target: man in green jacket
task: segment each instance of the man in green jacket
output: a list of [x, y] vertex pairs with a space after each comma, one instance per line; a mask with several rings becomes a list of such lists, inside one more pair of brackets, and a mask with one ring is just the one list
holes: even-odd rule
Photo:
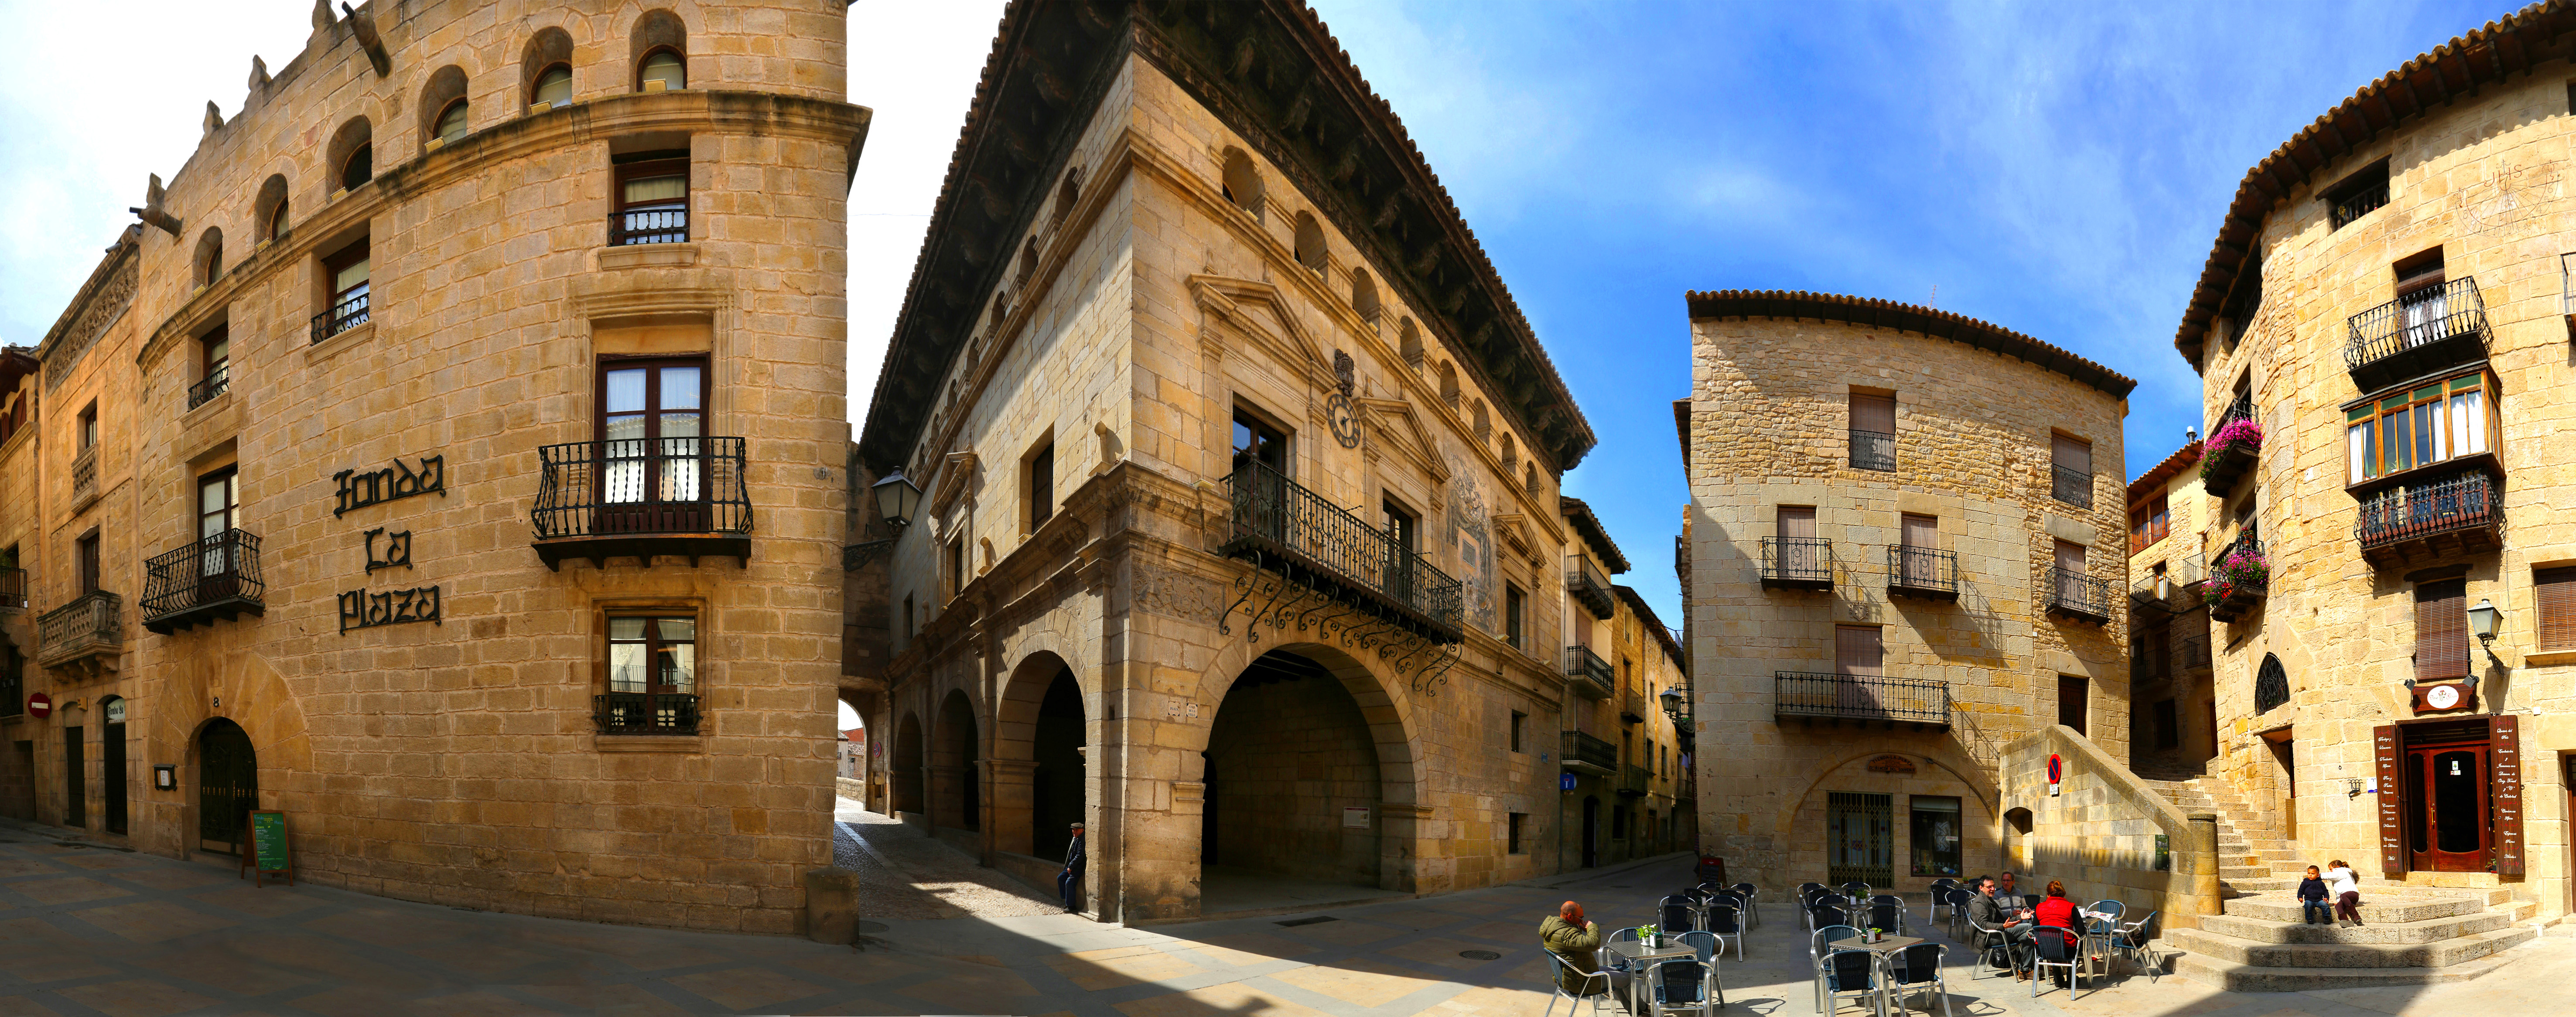
[[1602, 935], [1596, 924], [1586, 920], [1580, 904], [1569, 900], [1562, 904], [1558, 915], [1544, 920], [1539, 931], [1543, 948], [1564, 961], [1564, 968], [1559, 974], [1559, 987], [1573, 996], [1597, 995], [1609, 991], [1608, 977], [1597, 974], [1597, 951], [1602, 943]]

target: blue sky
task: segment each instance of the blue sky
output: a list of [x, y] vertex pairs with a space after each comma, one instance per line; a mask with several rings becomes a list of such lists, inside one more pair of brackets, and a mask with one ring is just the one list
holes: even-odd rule
[[[1625, 576], [1673, 623], [1682, 619], [1668, 552], [1686, 496], [1668, 404], [1688, 394], [1685, 290], [1788, 288], [1936, 303], [2065, 346], [2137, 379], [2126, 440], [2131, 475], [2165, 456], [2197, 418], [2197, 379], [2170, 347], [2181, 309], [2236, 184], [2254, 161], [2377, 75], [2513, 7], [2451, 3], [1713, 3], [1317, 0], [1318, 10], [1439, 172], [1584, 408], [1601, 442], [1565, 487], [1593, 504], [1638, 568]], [[311, 4], [292, 0], [142, 0], [116, 5], [0, 0], [18, 44], [0, 70], [0, 343], [36, 343], [141, 198], [147, 172], [171, 177], [196, 146], [206, 100], [237, 114], [252, 53], [279, 68], [305, 44]], [[851, 392], [868, 393], [1002, 5], [996, 0], [860, 0], [851, 10], [849, 97], [876, 113], [851, 199]], [[100, 60], [102, 39], [148, 59]]]

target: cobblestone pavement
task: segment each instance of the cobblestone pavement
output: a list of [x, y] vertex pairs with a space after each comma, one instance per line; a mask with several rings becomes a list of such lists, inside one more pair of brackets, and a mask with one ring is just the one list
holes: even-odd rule
[[[145, 1017], [205, 1013], [351, 1015], [573, 1013], [1047, 1014], [1092, 1017], [1532, 1015], [1547, 1008], [1546, 961], [1534, 943], [1537, 921], [1565, 897], [1580, 899], [1606, 927], [1642, 921], [1656, 896], [1689, 880], [1687, 858], [1526, 885], [1250, 919], [1124, 928], [1066, 915], [883, 919], [868, 946], [828, 946], [794, 938], [675, 932], [457, 910], [311, 886], [253, 888], [227, 867], [77, 845], [57, 829], [0, 821], [0, 1015], [63, 1014]], [[2224, 994], [2177, 977], [2128, 976], [2088, 992], [2054, 991], [2032, 1000], [2028, 985], [1952, 972], [1947, 1013], [1959, 1017], [2354, 1017], [2550, 1011], [2576, 973], [2576, 939], [2544, 938], [2516, 949], [2520, 959], [2475, 982], [2411, 989], [2260, 995]], [[1795, 916], [1777, 908], [1747, 939], [1751, 961], [1722, 963], [1730, 1012], [1742, 1017], [1794, 1017], [1812, 1010]]]
[[859, 911], [862, 918], [993, 918], [1031, 916], [1062, 912], [1060, 902], [1000, 871], [983, 867], [963, 852], [902, 825], [899, 820], [867, 811], [857, 802], [841, 798], [835, 818], [834, 864], [859, 872], [864, 889]]

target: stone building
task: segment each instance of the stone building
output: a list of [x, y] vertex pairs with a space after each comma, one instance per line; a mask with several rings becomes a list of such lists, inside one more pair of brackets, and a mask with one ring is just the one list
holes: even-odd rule
[[2211, 607], [2203, 593], [2207, 570], [2206, 534], [2214, 520], [2203, 494], [2203, 444], [2195, 439], [2128, 484], [2127, 612], [2129, 617], [2132, 715], [2127, 765], [2137, 774], [2164, 781], [2197, 777], [2216, 751], [2218, 723], [2211, 677]]
[[1557, 871], [1557, 735], [1567, 691], [1558, 632], [1570, 538], [1558, 513], [1558, 481], [1593, 445], [1588, 426], [1499, 277], [1396, 120], [1312, 13], [1289, 1], [1157, 6], [1023, 0], [1009, 5], [953, 161], [859, 441], [863, 469], [916, 482], [924, 500], [884, 556], [888, 658], [852, 683], [886, 767], [881, 807], [999, 867], [1051, 887], [1072, 821], [1089, 824], [1083, 909], [1108, 922], [1190, 917], [1294, 892], [1313, 902], [1383, 891], [1431, 894]]
[[2031, 833], [2026, 814], [2007, 824], [1999, 768], [2007, 745], [2056, 723], [2124, 760], [2129, 726], [2126, 614], [2117, 601], [2124, 535], [2118, 476], [2129, 379], [2031, 337], [1951, 313], [1882, 301], [1806, 293], [1726, 291], [1688, 294], [1694, 395], [1677, 409], [1692, 495], [1686, 548], [1702, 850], [1727, 858], [1731, 876], [1781, 890], [1809, 880], [1919, 890], [1933, 879], [2004, 867], [2008, 849], [2028, 866], [2074, 874], [2089, 861], [2009, 841]]
[[[1607, 865], [1690, 848], [1697, 831], [1685, 818], [1695, 807], [1688, 758], [1691, 734], [1673, 715], [1688, 698], [1688, 681], [1680, 644], [1633, 587], [1611, 583], [1609, 577], [1629, 570], [1629, 563], [1583, 500], [1560, 498], [1564, 519], [1577, 539], [1566, 560], [1565, 667], [1570, 691], [1559, 748], [1560, 772], [1572, 782], [1562, 793], [1561, 848], [1568, 868]], [[1661, 694], [1668, 689], [1680, 692], [1668, 702]]]
[[[2298, 859], [2345, 858], [2374, 876], [2363, 894], [2399, 897], [2438, 887], [2489, 907], [2402, 961], [2427, 980], [2529, 935], [2503, 921], [2571, 909], [2570, 760], [2576, 753], [2576, 515], [2576, 453], [2568, 449], [2576, 246], [2559, 228], [2576, 203], [2561, 181], [2576, 127], [2570, 46], [2576, 44], [2576, 6], [2552, 1], [2487, 24], [2367, 85], [2252, 167], [2238, 188], [2176, 334], [2176, 349], [2204, 379], [2206, 535], [2218, 742], [2206, 779], [2236, 799], [2235, 815], [2279, 832], [2290, 851], [2240, 861], [2239, 890], [2277, 892]], [[2263, 965], [2246, 934], [2202, 939], [2201, 953]]]
[[255, 57], [242, 109], [227, 119], [210, 102], [199, 147], [113, 244], [25, 366], [13, 352], [0, 372], [13, 430], [0, 444], [0, 535], [27, 576], [32, 604], [0, 627], [52, 712], [0, 725], [11, 787], [31, 769], [34, 815], [152, 853], [238, 852], [245, 810], [282, 810], [300, 878], [393, 896], [552, 916], [724, 930], [792, 932], [805, 870], [828, 864], [842, 521], [845, 197], [870, 114], [843, 101], [845, 5], [833, 0], [655, 0], [585, 12], [459, 1], [317, 9], [307, 46], [272, 73]]

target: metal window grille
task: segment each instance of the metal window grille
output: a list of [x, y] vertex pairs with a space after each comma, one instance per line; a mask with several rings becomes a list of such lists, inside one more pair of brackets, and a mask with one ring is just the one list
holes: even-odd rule
[[1897, 467], [1894, 434], [1854, 429], [1849, 432], [1849, 453], [1851, 465], [1854, 469], [1874, 471], [1894, 471]]
[[2090, 508], [2092, 504], [2092, 477], [2090, 473], [2063, 466], [2052, 466], [2052, 494], [2055, 499], [2082, 508]]
[[671, 208], [642, 208], [612, 212], [609, 217], [608, 242], [610, 246], [685, 242], [689, 239], [688, 210], [684, 207]]
[[229, 375], [229, 362], [219, 364], [204, 378], [190, 386], [187, 397], [187, 407], [192, 410], [228, 391]]
[[370, 293], [360, 292], [347, 297], [311, 319], [311, 342], [319, 343], [341, 332], [370, 320]]
[[2080, 571], [2061, 567], [2052, 567], [2048, 606], [2095, 618], [2107, 618], [2109, 611], [2109, 584], [2104, 580], [2094, 578]]
[[2390, 190], [2388, 181], [2383, 174], [2372, 182], [2335, 197], [2331, 214], [2331, 229], [2338, 230], [2388, 203]]
[[608, 693], [594, 696], [595, 720], [600, 734], [673, 735], [694, 735], [699, 733], [700, 713], [698, 695], [677, 693]]
[[1891, 795], [1829, 792], [1827, 822], [1827, 883], [1862, 882], [1876, 887], [1893, 884], [1893, 815]]
[[1823, 538], [1761, 538], [1762, 578], [1772, 580], [1827, 582], [1832, 581], [1834, 560], [1830, 540]]

